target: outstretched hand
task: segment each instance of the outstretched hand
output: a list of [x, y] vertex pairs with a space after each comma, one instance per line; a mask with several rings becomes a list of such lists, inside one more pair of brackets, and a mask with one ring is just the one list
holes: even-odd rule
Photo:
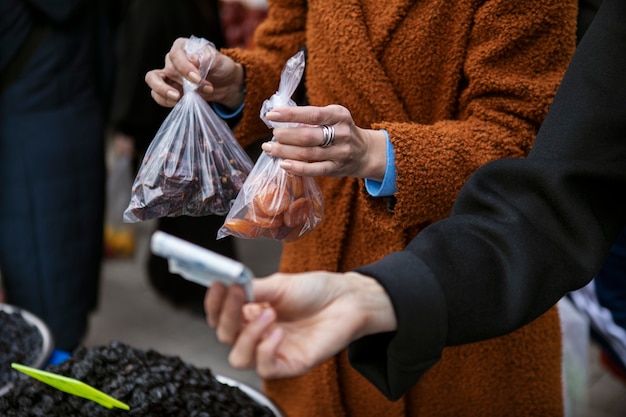
[[231, 366], [240, 369], [252, 368], [256, 370], [260, 377], [267, 379], [300, 376], [339, 352], [352, 341], [368, 334], [394, 330], [396, 325], [394, 311], [389, 299], [383, 288], [374, 279], [352, 272], [348, 273], [311, 272], [299, 274], [275, 274], [265, 278], [253, 280], [254, 303], [246, 303], [244, 289], [238, 286], [227, 287], [221, 284], [213, 284], [204, 301], [208, 324], [215, 329], [219, 341], [233, 346], [228, 358]]

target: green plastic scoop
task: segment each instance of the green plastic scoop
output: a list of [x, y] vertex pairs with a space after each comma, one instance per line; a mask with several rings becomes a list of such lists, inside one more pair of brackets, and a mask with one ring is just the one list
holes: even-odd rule
[[116, 407], [125, 410], [131, 410], [128, 405], [78, 380], [38, 369], [15, 363], [11, 363], [12, 368], [64, 392], [93, 401], [109, 409]]

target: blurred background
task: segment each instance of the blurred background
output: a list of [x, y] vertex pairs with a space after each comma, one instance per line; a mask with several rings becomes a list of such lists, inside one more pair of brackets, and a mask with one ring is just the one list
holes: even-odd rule
[[[169, 111], [154, 102], [144, 81], [145, 72], [162, 66], [164, 57], [177, 37], [195, 35], [212, 41], [216, 47], [251, 47], [252, 33], [267, 15], [266, 0], [104, 0], [102, 12], [109, 31], [104, 71], [108, 74], [106, 87], [104, 137], [106, 173], [105, 202], [102, 237], [102, 263], [97, 307], [89, 317], [84, 343], [87, 347], [107, 344], [115, 339], [136, 347], [179, 356], [185, 361], [246, 383], [261, 390], [261, 382], [254, 372], [233, 370], [227, 363], [228, 348], [217, 341], [214, 334], [206, 324], [202, 305], [205, 289], [169, 272], [165, 260], [151, 254], [147, 245], [154, 230], [162, 230], [245, 263], [259, 278], [277, 271], [281, 249], [280, 242], [265, 239], [248, 240], [229, 237], [216, 241], [215, 236], [224, 219], [219, 216], [166, 218], [131, 224], [122, 222], [122, 215], [128, 204], [131, 185], [138, 167], [150, 143]], [[601, 350], [588, 336], [587, 323], [572, 315], [565, 324], [574, 326], [575, 343], [579, 349], [573, 363], [567, 363], [566, 381], [575, 387], [576, 409], [570, 411], [570, 416], [591, 417], [616, 417], [626, 415], [626, 380], [613, 372], [599, 360]], [[257, 144], [245, 149], [254, 161], [260, 152]], [[0, 273], [0, 303], [5, 299]]]

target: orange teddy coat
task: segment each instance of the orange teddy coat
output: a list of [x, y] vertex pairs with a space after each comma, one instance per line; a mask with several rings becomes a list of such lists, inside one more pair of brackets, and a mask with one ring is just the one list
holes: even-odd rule
[[[352, 178], [317, 178], [325, 199], [324, 220], [315, 230], [293, 243], [285, 244], [280, 267], [285, 273], [316, 270], [345, 271], [378, 260], [390, 252], [402, 249], [423, 227], [448, 215], [460, 187], [472, 172], [490, 160], [507, 157], [524, 157], [528, 152], [575, 48], [576, 0], [340, 0], [268, 0], [268, 18], [257, 28], [252, 49], [231, 49], [223, 51], [245, 66], [247, 92], [243, 117], [235, 132], [243, 146], [271, 134], [258, 116], [262, 102], [276, 92], [284, 63], [303, 46], [307, 46], [306, 89], [310, 105], [341, 104], [349, 109], [358, 127], [387, 130], [394, 147], [397, 179], [393, 210], [388, 209], [389, 198], [372, 198], [365, 192], [363, 180]], [[395, 402], [387, 399], [349, 365], [344, 352], [301, 377], [265, 382], [265, 391], [289, 417], [512, 416], [558, 416], [563, 414], [560, 329], [556, 308], [512, 334], [482, 342], [446, 348], [441, 358], [410, 392]]]

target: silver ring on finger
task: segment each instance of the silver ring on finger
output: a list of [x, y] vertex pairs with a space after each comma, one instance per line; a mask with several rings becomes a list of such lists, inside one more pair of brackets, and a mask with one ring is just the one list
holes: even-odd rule
[[323, 140], [321, 144], [319, 146], [323, 148], [331, 147], [334, 143], [335, 137], [335, 131], [334, 126], [330, 125], [324, 125], [322, 126], [321, 126], [323, 134]]

